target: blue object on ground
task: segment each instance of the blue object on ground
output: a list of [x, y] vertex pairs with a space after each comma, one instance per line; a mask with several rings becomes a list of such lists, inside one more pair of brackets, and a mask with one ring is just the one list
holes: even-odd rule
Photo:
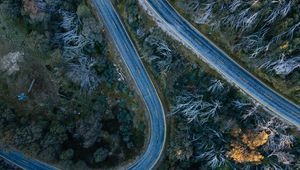
[[26, 94], [24, 93], [20, 93], [22, 94], [18, 95], [18, 100], [20, 101], [24, 101], [28, 98]]

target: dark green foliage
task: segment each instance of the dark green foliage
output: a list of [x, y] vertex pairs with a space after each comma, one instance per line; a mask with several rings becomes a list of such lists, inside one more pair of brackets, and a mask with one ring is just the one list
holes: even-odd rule
[[139, 15], [140, 13], [140, 8], [136, 8], [137, 2], [138, 1], [130, 0], [126, 2], [126, 5], [125, 10], [128, 11], [127, 21], [130, 26], [132, 27], [133, 31], [137, 33], [139, 36], [144, 35], [142, 34], [138, 34], [141, 33], [140, 31], [144, 31], [141, 29], [143, 28], [145, 24], [145, 20]]
[[108, 156], [108, 150], [107, 149], [99, 148], [101, 149], [97, 149], [94, 154], [94, 161], [97, 163], [104, 161]]
[[61, 160], [69, 160], [73, 158], [74, 154], [74, 150], [73, 149], [69, 149], [67, 150], [62, 152], [59, 157]]
[[132, 118], [133, 120], [133, 114], [131, 112], [124, 110], [125, 111], [120, 111], [117, 116], [117, 118], [120, 124], [121, 124], [119, 130], [120, 134], [122, 138], [122, 140], [126, 145], [127, 149], [133, 149], [134, 147], [133, 141], [132, 137], [133, 137], [132, 131], [133, 125]]
[[10, 16], [11, 17], [15, 18], [21, 16], [21, 11], [20, 7], [21, 5], [21, 1], [17, 0], [1, 0], [0, 2], [1, 6], [0, 7], [0, 11]]
[[[104, 27], [95, 17], [85, 2], [69, 0], [42, 1], [32, 0], [33, 3], [37, 3], [39, 18], [33, 17], [31, 11], [22, 11], [15, 22], [8, 23], [16, 27], [20, 34], [24, 35], [24, 39], [11, 39], [15, 41], [13, 46], [8, 44], [4, 51], [0, 51], [0, 57], [11, 51], [24, 51], [24, 60], [20, 65], [20, 70], [10, 77], [3, 73], [0, 77], [0, 147], [8, 150], [16, 150], [41, 161], [53, 163], [62, 169], [70, 169], [107, 168], [132, 158], [141, 151], [144, 141], [144, 120], [136, 120], [136, 114], [140, 111], [135, 94], [124, 81], [119, 80], [120, 76], [116, 67], [109, 57], [114, 54], [108, 52], [107, 39], [102, 31]], [[75, 33], [71, 36], [81, 36], [85, 42], [83, 46], [76, 46], [77, 42], [69, 39], [67, 43], [62, 43], [63, 39], [56, 35], [61, 35], [73, 29], [68, 24], [75, 25]], [[32, 80], [36, 80], [26, 101], [21, 103], [17, 99], [17, 95], [27, 90]], [[9, 16], [9, 8], [0, 1], [0, 14], [14, 21], [14, 16]], [[5, 1], [10, 5], [14, 4], [20, 11], [24, 10], [24, 4], [13, 1]], [[74, 18], [75, 24], [64, 21], [65, 14]], [[0, 42], [7, 40], [0, 36]], [[46, 11], [43, 7], [48, 7]], [[0, 165], [0, 169], [5, 166]]]

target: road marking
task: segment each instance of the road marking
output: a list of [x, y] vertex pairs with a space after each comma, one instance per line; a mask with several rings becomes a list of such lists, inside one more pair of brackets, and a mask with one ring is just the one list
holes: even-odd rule
[[141, 75], [141, 73], [140, 69], [136, 67], [137, 70], [139, 75]]
[[225, 65], [224, 61], [222, 59], [218, 60], [224, 65]]
[[113, 24], [115, 28], [116, 30], [117, 28], [116, 23], [114, 21]]
[[240, 77], [241, 80], [244, 81], [245, 81], [245, 78], [244, 77]]
[[125, 44], [126, 51], [129, 53], [129, 50], [127, 44]]
[[199, 41], [201, 40], [195, 39], [196, 41], [199, 45], [203, 45], [202, 42]]
[[266, 97], [272, 101], [273, 101], [273, 98], [267, 94], [264, 94], [265, 96]]
[[147, 89], [147, 93], [148, 91], [149, 96], [151, 96], [151, 93], [148, 87]]

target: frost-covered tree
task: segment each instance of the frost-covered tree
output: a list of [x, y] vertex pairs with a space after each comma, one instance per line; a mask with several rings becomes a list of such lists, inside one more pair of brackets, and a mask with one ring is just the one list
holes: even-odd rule
[[170, 114], [176, 114], [178, 113], [183, 115], [187, 118], [188, 122], [192, 122], [193, 120], [197, 120], [198, 122], [202, 124], [206, 123], [209, 119], [215, 116], [217, 112], [222, 106], [223, 105], [219, 102], [221, 101], [216, 100], [212, 102], [208, 102], [204, 101], [203, 96], [204, 95], [200, 95], [196, 96], [191, 94], [187, 94], [182, 96], [178, 96], [176, 99], [176, 104], [172, 109], [172, 113]]
[[292, 147], [293, 143], [295, 140], [294, 136], [288, 134], [287, 129], [291, 128], [290, 126], [277, 119], [273, 117], [272, 119], [262, 121], [258, 121], [258, 129], [267, 131], [269, 134], [269, 136], [267, 144], [264, 148], [265, 150], [274, 152], [283, 151]]
[[246, 113], [242, 115], [242, 117], [244, 120], [248, 118], [248, 117], [255, 116], [257, 119], [257, 114], [259, 114], [258, 109], [261, 105], [259, 103], [255, 103], [254, 106], [253, 105], [250, 109], [246, 110]]
[[[209, 0], [190, 0], [186, 3], [182, 3], [184, 10], [192, 15], [195, 23], [210, 25], [212, 29], [220, 30], [221, 29], [229, 30], [238, 35], [237, 38], [232, 45], [234, 50], [241, 50], [250, 54], [249, 57], [255, 57], [264, 55], [272, 48], [277, 46], [282, 40], [291, 40], [298, 29], [300, 25], [299, 19], [296, 18], [284, 23], [286, 25], [278, 25], [279, 21], [284, 22], [284, 20], [296, 5], [293, 0], [282, 0], [278, 1], [266, 0], [262, 1], [244, 0], [219, 1]], [[273, 30], [277, 25], [281, 29]]]
[[90, 28], [93, 27], [89, 24], [96, 24], [93, 18], [83, 18], [83, 23], [81, 18], [75, 13], [64, 10], [59, 10], [57, 15], [61, 16], [61, 22], [58, 23], [58, 27], [61, 29], [55, 35], [55, 43], [61, 47], [62, 53], [62, 57], [66, 70], [66, 74], [69, 79], [80, 86], [81, 90], [89, 93], [96, 89], [100, 82], [100, 76], [99, 76], [96, 68], [98, 63], [95, 58], [91, 57], [92, 53], [90, 49], [94, 47], [96, 41], [101, 41], [102, 37], [100, 36], [96, 38], [90, 38], [97, 30], [98, 26], [95, 26], [95, 28]]
[[225, 150], [221, 149], [223, 150], [216, 149], [212, 146], [205, 148], [206, 152], [204, 152], [198, 155], [197, 158], [200, 159], [206, 159], [207, 161], [207, 165], [213, 169], [215, 169], [225, 164], [226, 159]]
[[216, 130], [209, 128], [206, 130], [202, 130], [204, 131], [194, 143], [195, 149], [195, 154], [194, 156], [196, 160], [202, 160], [206, 161], [206, 165], [210, 168], [215, 169], [223, 165], [224, 165], [227, 160], [226, 153], [226, 149], [223, 147], [226, 142], [224, 138], [223, 134]]
[[100, 82], [100, 78], [95, 68], [96, 62], [97, 64], [96, 59], [84, 56], [73, 62], [69, 62], [67, 65], [67, 76], [75, 83], [79, 84], [82, 90], [90, 92], [96, 89]]
[[165, 74], [169, 72], [172, 68], [176, 68], [178, 66], [178, 62], [175, 55], [176, 55], [173, 51], [173, 50], [166, 41], [161, 38], [157, 36], [151, 36], [153, 35], [146, 37], [144, 44], [146, 46], [151, 48], [149, 55], [145, 55], [147, 56], [145, 57], [147, 61], [154, 64], [154, 65], [158, 70], [161, 74]]
[[236, 108], [240, 109], [244, 107], [249, 106], [252, 104], [248, 102], [244, 102], [239, 100], [237, 100], [233, 101], [233, 103], [234, 107], [238, 107]]
[[[200, 2], [198, 2], [193, 8], [195, 11], [197, 15], [195, 18], [195, 22], [199, 24], [204, 24], [209, 23], [212, 17], [212, 14], [213, 8], [216, 3], [217, 2], [210, 2], [206, 4], [203, 4], [203, 8], [199, 8], [200, 4]], [[192, 5], [191, 3], [190, 5]]]
[[74, 13], [66, 11], [61, 11], [60, 13], [62, 16], [62, 20], [60, 24], [60, 27], [64, 30], [61, 32], [56, 34], [57, 43], [62, 44], [63, 52], [63, 58], [67, 61], [71, 60], [83, 54], [83, 48], [88, 45], [92, 45], [93, 42], [88, 38], [81, 34], [80, 30], [81, 22], [78, 16]]
[[291, 73], [298, 68], [300, 68], [300, 56], [297, 56], [286, 59], [283, 57], [273, 62], [268, 62], [262, 65], [260, 68], [264, 68], [270, 71], [274, 71], [277, 75], [287, 75]]
[[296, 156], [289, 153], [280, 151], [278, 152], [273, 152], [269, 155], [268, 156], [268, 157], [275, 156], [277, 157], [278, 162], [279, 162], [285, 165], [290, 165], [296, 160], [294, 159], [295, 157]]
[[224, 85], [221, 81], [221, 80], [214, 79], [213, 81], [212, 79], [210, 86], [208, 87], [208, 91], [212, 92], [215, 93], [213, 92], [218, 92], [224, 89]]

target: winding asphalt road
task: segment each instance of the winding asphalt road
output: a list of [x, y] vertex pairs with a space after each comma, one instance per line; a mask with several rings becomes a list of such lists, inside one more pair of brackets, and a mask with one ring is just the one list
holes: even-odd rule
[[[299, 128], [300, 126], [300, 107], [291, 102], [274, 91], [256, 78], [247, 71], [241, 67], [226, 54], [216, 46], [177, 13], [166, 0], [138, 0], [146, 5], [146, 9], [151, 11], [158, 20], [162, 22], [163, 26], [167, 28], [169, 32], [175, 36], [188, 46], [206, 62], [215, 69], [229, 81], [234, 83], [238, 87], [278, 115]], [[109, 0], [92, 0], [98, 13], [103, 19], [106, 26], [132, 77], [149, 110], [149, 117], [151, 122], [150, 127], [150, 140], [146, 150], [141, 157], [128, 168], [130, 169], [145, 170], [153, 168], [161, 156], [165, 142], [166, 134], [166, 125], [164, 111], [161, 102], [155, 89], [142, 63], [136, 50], [127, 33], [125, 28]], [[28, 159], [17, 153], [6, 154], [0, 150], [0, 156], [12, 162], [22, 168], [33, 170], [53, 170], [54, 168], [37, 161]]]
[[147, 107], [149, 112], [150, 124], [150, 139], [146, 150], [140, 158], [129, 167], [129, 169], [144, 170], [152, 169], [158, 161], [163, 150], [166, 138], [166, 124], [164, 111], [163, 107], [156, 90], [135, 48], [126, 30], [113, 6], [109, 0], [92, 0], [94, 6], [98, 13], [102, 18], [111, 37], [130, 73]]
[[[156, 164], [160, 157], [162, 153], [166, 138], [166, 123], [164, 111], [162, 104], [160, 100], [157, 92], [145, 68], [142, 63], [138, 54], [117, 13], [114, 9], [112, 4], [111, 4], [110, 0], [91, 0], [98, 14], [98, 15], [102, 17], [109, 33], [114, 42], [134, 81], [146, 105], [149, 112], [150, 124], [150, 137], [148, 145], [146, 150], [141, 157], [128, 167], [130, 169], [143, 170], [152, 169]], [[1, 157], [23, 169], [34, 170], [55, 170], [55, 168], [35, 160], [30, 159], [26, 158], [21, 154], [16, 152], [10, 153], [6, 153], [0, 150], [0, 157]]]
[[282, 118], [300, 128], [300, 107], [290, 101], [274, 91], [243, 68], [209, 40], [197, 30], [187, 21], [177, 13], [175, 9], [171, 6], [167, 0], [138, 0], [146, 10], [150, 11], [157, 20], [161, 22], [159, 25], [166, 28], [169, 33], [176, 37], [176, 39], [180, 39], [183, 43], [189, 47], [207, 63], [222, 75], [229, 81], [234, 83], [238, 87], [269, 109]]
[[30, 159], [21, 154], [22, 153], [16, 152], [12, 152], [8, 153], [0, 150], [0, 157], [1, 157], [9, 162], [22, 169], [31, 170], [58, 170], [58, 169], [54, 167], [41, 162], [36, 160]]

